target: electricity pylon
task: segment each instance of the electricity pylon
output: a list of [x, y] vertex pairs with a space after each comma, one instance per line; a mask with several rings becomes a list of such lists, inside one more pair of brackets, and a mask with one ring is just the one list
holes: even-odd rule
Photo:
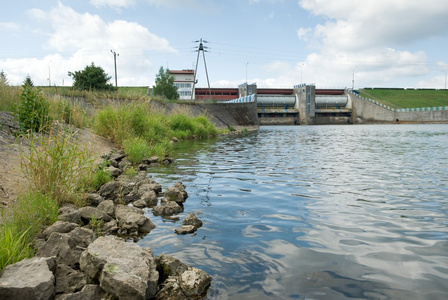
[[198, 48], [194, 51], [198, 52], [195, 70], [194, 76], [193, 87], [191, 98], [192, 99], [193, 99], [195, 92], [195, 88], [197, 71], [199, 58], [200, 52], [202, 51], [207, 80], [210, 97], [211, 99], [211, 91], [208, 74], [206, 62], [205, 57], [205, 52], [209, 52], [205, 49], [208, 49], [208, 47], [204, 46], [203, 43], [209, 43], [201, 38], [200, 40], [196, 41], [195, 42], [195, 43], [199, 42], [199, 44]]

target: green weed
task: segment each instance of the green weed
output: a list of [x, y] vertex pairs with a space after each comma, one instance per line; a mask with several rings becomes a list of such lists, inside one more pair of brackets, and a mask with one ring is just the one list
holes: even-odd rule
[[151, 151], [150, 147], [144, 139], [138, 136], [134, 136], [127, 139], [123, 142], [123, 148], [125, 152], [128, 156], [127, 157], [132, 164], [136, 164], [141, 162], [144, 159], [149, 157]]

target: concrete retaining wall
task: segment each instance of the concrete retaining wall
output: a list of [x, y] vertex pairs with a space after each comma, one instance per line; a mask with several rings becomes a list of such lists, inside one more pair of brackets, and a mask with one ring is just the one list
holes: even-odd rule
[[257, 107], [255, 102], [249, 103], [184, 103], [160, 103], [152, 100], [150, 103], [152, 107], [169, 113], [175, 111], [184, 112], [194, 116], [204, 115], [208, 117], [213, 124], [218, 128], [228, 128], [229, 126], [236, 127], [248, 127], [259, 126], [259, 123], [257, 113]]
[[352, 119], [353, 123], [395, 123], [397, 119], [401, 122], [418, 123], [448, 123], [448, 111], [445, 107], [439, 108], [400, 109], [393, 109], [385, 105], [372, 100], [360, 97], [349, 92], [348, 94], [352, 102]]

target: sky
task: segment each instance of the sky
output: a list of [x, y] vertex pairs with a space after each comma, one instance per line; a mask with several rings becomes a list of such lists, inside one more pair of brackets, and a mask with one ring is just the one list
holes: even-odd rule
[[441, 0], [206, 0], [23, 0], [19, 1], [3, 1], [0, 13], [0, 69], [5, 73], [10, 84], [19, 86], [28, 74], [36, 85], [72, 86], [72, 79], [67, 73], [81, 70], [92, 63], [103, 68], [114, 83], [114, 51], [117, 55], [118, 86], [152, 86], [160, 66], [173, 70], [192, 69], [196, 67], [198, 40], [203, 39], [208, 52], [200, 53], [197, 76], [199, 87], [207, 87], [204, 54], [211, 87], [235, 87], [246, 82], [266, 88], [290, 88], [299, 83], [315, 84], [319, 88], [372, 87], [445, 88], [448, 69], [448, 1]]

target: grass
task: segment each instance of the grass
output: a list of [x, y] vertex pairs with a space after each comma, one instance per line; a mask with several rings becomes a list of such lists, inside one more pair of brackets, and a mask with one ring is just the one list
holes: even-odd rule
[[2, 211], [2, 215], [3, 223], [0, 229], [0, 270], [9, 265], [34, 255], [34, 250], [32, 243], [37, 235], [46, 226], [50, 225], [56, 221], [58, 213], [58, 206], [57, 201], [48, 196], [35, 191], [20, 195], [15, 203], [11, 206], [9, 210]]
[[395, 108], [408, 108], [427, 107], [448, 106], [448, 90], [407, 89], [383, 89], [376, 88], [372, 89], [364, 89], [358, 90], [361, 96], [373, 99]]
[[52, 130], [49, 135], [30, 135], [26, 138], [30, 146], [28, 150], [21, 150], [21, 168], [28, 182], [30, 189], [52, 197], [60, 204], [67, 203], [82, 204], [82, 200], [79, 195], [87, 186], [87, 183], [91, 177], [93, 166], [93, 160], [87, 150], [81, 148], [75, 141], [74, 134], [62, 129], [58, 130]]
[[112, 140], [124, 149], [134, 164], [140, 162], [144, 157], [155, 156], [164, 157], [169, 151], [171, 146], [170, 141], [173, 136], [179, 139], [198, 138], [206, 138], [217, 134], [217, 130], [204, 115], [193, 118], [178, 112], [168, 116], [151, 109], [147, 102], [140, 102], [114, 107], [110, 106], [98, 111], [95, 121], [94, 127], [97, 133]]
[[4, 84], [0, 84], [0, 111], [14, 111], [16, 105], [21, 102], [20, 101], [21, 87], [11, 86], [6, 85]]

